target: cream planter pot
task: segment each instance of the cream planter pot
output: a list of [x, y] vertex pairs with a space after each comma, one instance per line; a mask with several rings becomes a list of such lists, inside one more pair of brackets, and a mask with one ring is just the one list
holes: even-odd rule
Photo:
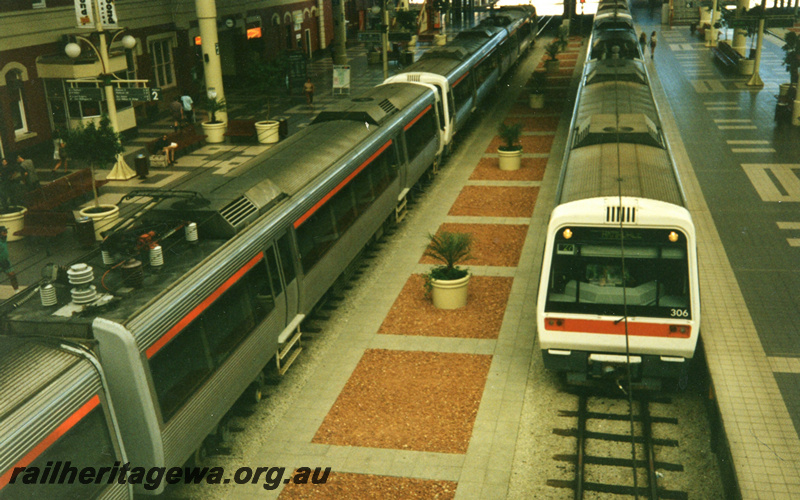
[[101, 232], [109, 229], [115, 225], [119, 219], [119, 207], [115, 205], [102, 205], [101, 203], [100, 207], [103, 211], [95, 213], [96, 207], [93, 205], [80, 210], [79, 212], [81, 216], [89, 217], [93, 222], [94, 226], [95, 238], [98, 242], [103, 240]]
[[211, 123], [206, 122], [201, 124], [202, 125], [203, 131], [206, 136], [206, 143], [222, 143], [225, 139], [224, 135], [226, 131], [227, 127], [227, 122], [223, 122]]
[[547, 73], [554, 73], [559, 71], [560, 67], [560, 60], [556, 59], [552, 59], [550, 60], [546, 60], [544, 63], [545, 69]]
[[258, 121], [254, 125], [256, 130], [259, 143], [264, 144], [276, 144], [279, 140], [279, 122], [273, 120]]
[[529, 106], [533, 109], [540, 109], [544, 108], [545, 104], [545, 98], [544, 94], [540, 93], [529, 93]]
[[499, 169], [501, 170], [508, 171], [519, 170], [521, 161], [522, 148], [510, 151], [505, 151], [501, 149], [498, 149], [499, 163]]
[[27, 208], [21, 206], [11, 207], [9, 208], [18, 209], [15, 212], [0, 214], [0, 225], [5, 226], [7, 230], [7, 241], [16, 241], [22, 239], [24, 236], [15, 236], [14, 233], [23, 229], [24, 227], [24, 218]]
[[433, 304], [436, 308], [443, 309], [457, 309], [466, 306], [470, 274], [458, 280], [439, 280], [431, 279]]

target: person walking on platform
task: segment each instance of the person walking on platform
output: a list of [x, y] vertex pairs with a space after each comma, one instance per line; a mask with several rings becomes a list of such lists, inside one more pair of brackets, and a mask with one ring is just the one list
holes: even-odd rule
[[15, 294], [19, 291], [19, 286], [17, 278], [9, 259], [9, 254], [7, 242], [7, 237], [8, 235], [6, 226], [0, 226], [0, 268], [8, 277]]
[[651, 59], [655, 58], [654, 57], [654, 53], [657, 43], [657, 38], [656, 31], [651, 32], [650, 43]]
[[173, 121], [173, 128], [175, 132], [179, 131], [183, 123], [184, 116], [183, 105], [180, 97], [179, 96], [169, 104], [170, 111], [172, 115]]
[[308, 105], [313, 108], [313, 101], [315, 86], [311, 81], [310, 76], [305, 83], [303, 89], [306, 99]]
[[19, 165], [20, 182], [26, 187], [28, 191], [38, 188], [40, 183], [32, 160], [24, 158], [18, 154], [17, 161]]
[[18, 171], [18, 166], [12, 166], [4, 157], [0, 161], [0, 207], [5, 212], [9, 211], [12, 207], [16, 207], [18, 199], [18, 192], [16, 178]]
[[189, 124], [194, 124], [195, 122], [194, 118], [193, 101], [191, 97], [188, 93], [184, 93], [180, 98], [183, 108], [183, 114], [185, 121]]
[[639, 38], [639, 43], [640, 45], [642, 58], [644, 58], [646, 54], [647, 38], [647, 34], [643, 31], [642, 31]]

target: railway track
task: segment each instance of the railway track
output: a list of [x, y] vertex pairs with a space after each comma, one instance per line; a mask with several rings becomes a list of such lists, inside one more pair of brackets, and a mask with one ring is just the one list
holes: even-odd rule
[[[591, 394], [585, 389], [578, 393], [578, 410], [561, 410], [559, 416], [575, 418], [575, 427], [554, 429], [554, 434], [575, 439], [577, 448], [574, 454], [556, 454], [554, 460], [573, 464], [575, 475], [573, 480], [548, 480], [547, 484], [552, 487], [572, 489], [576, 500], [586, 498], [601, 498], [612, 495], [625, 495], [637, 498], [688, 500], [687, 492], [667, 489], [659, 486], [660, 471], [683, 472], [683, 465], [657, 460], [656, 451], [663, 447], [678, 448], [678, 440], [655, 438], [653, 431], [655, 426], [678, 426], [678, 418], [651, 415], [650, 402], [670, 403], [662, 398], [655, 400], [652, 395], [642, 394], [633, 399], [630, 412], [627, 397]], [[635, 411], [632, 419], [629, 413]]]

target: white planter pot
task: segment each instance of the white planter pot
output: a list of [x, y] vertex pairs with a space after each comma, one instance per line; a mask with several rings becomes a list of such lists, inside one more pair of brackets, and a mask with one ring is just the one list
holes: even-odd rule
[[738, 71], [740, 75], [752, 75], [754, 71], [755, 65], [755, 61], [752, 59], [740, 59], [738, 62]]
[[23, 229], [24, 227], [24, 216], [27, 211], [27, 208], [20, 206], [16, 206], [17, 211], [0, 215], [0, 225], [7, 227], [7, 241], [16, 241], [22, 239], [24, 236], [15, 236], [14, 233]]
[[447, 41], [447, 35], [445, 34], [436, 34], [435, 36], [434, 34], [434, 39], [433, 43], [437, 46], [441, 46], [446, 45]]
[[254, 123], [259, 143], [264, 144], [276, 144], [279, 140], [279, 121], [267, 120]]
[[784, 84], [779, 84], [779, 97], [783, 97], [787, 95], [791, 87], [791, 83], [782, 83]]
[[223, 122], [211, 123], [206, 122], [201, 124], [202, 125], [203, 131], [206, 136], [206, 143], [222, 143], [225, 139], [224, 135], [226, 131], [227, 127], [227, 122]]
[[537, 93], [529, 93], [529, 106], [533, 109], [540, 109], [544, 108], [545, 104], [545, 97], [543, 93], [535, 94]]
[[89, 217], [93, 222], [94, 226], [95, 238], [98, 242], [103, 240], [101, 232], [109, 229], [115, 225], [119, 218], [119, 207], [115, 205], [102, 205], [101, 203], [100, 208], [105, 210], [101, 212], [92, 212], [95, 208], [94, 205], [81, 209], [79, 212], [81, 216]]
[[554, 73], [559, 71], [560, 67], [560, 60], [556, 59], [545, 60], [544, 64], [546, 72], [550, 73]]
[[433, 304], [436, 308], [443, 309], [457, 309], [465, 306], [467, 302], [469, 275], [457, 280], [439, 280], [431, 279]]
[[501, 149], [498, 149], [499, 163], [499, 169], [501, 170], [508, 171], [519, 170], [521, 162], [522, 149], [520, 148], [512, 151], [505, 151]]
[[800, 126], [800, 100], [794, 100], [793, 103], [792, 124], [795, 126]]

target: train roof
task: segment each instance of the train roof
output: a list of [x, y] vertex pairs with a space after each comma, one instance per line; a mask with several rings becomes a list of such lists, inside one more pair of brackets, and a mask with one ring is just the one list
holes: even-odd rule
[[626, 29], [622, 30], [607, 30], [592, 36], [591, 59], [610, 59], [614, 58], [625, 59], [637, 59], [641, 58], [637, 35], [632, 31]]
[[559, 204], [591, 198], [625, 196], [652, 199], [684, 207], [681, 190], [666, 150], [648, 145], [620, 143], [608, 143], [584, 147], [571, 150], [568, 164], [569, 176], [564, 177], [559, 193]]
[[[43, 307], [35, 300], [29, 301], [7, 315], [7, 323], [14, 333], [34, 332], [74, 338], [91, 338], [91, 322], [97, 316], [124, 324], [140, 314], [149, 303], [183, 281], [192, 269], [210, 262], [213, 256], [224, 253], [227, 257], [236, 248], [262, 245], [272, 227], [298, 216], [311, 207], [316, 199], [336, 185], [357, 165], [367, 160], [373, 151], [389, 140], [394, 132], [435, 101], [433, 92], [425, 86], [397, 83], [376, 87], [359, 96], [334, 104], [319, 123], [314, 122], [273, 147], [241, 165], [232, 166], [221, 163], [219, 168], [199, 169], [185, 176], [186, 180], [180, 187], [183, 192], [198, 193], [196, 198], [167, 198], [145, 213], [130, 228], [123, 228], [108, 237], [104, 243], [121, 255], [139, 259], [138, 241], [152, 230], [157, 234], [164, 252], [165, 265], [158, 267], [148, 266], [136, 287], [127, 286], [122, 269], [106, 274], [108, 267], [96, 252], [84, 262], [93, 268], [93, 284], [100, 295], [106, 286], [115, 295], [108, 302], [84, 309], [70, 304], [69, 286], [57, 286], [59, 309]], [[183, 237], [183, 224], [194, 221], [198, 225], [199, 241], [189, 244]], [[158, 191], [140, 191], [145, 200], [160, 195]], [[234, 235], [243, 234], [242, 238], [233, 240]]]
[[598, 83], [613, 81], [638, 83], [644, 85], [648, 85], [648, 78], [643, 61], [634, 59], [607, 59], [603, 60], [595, 60], [586, 62], [585, 79], [585, 85], [592, 85]]

